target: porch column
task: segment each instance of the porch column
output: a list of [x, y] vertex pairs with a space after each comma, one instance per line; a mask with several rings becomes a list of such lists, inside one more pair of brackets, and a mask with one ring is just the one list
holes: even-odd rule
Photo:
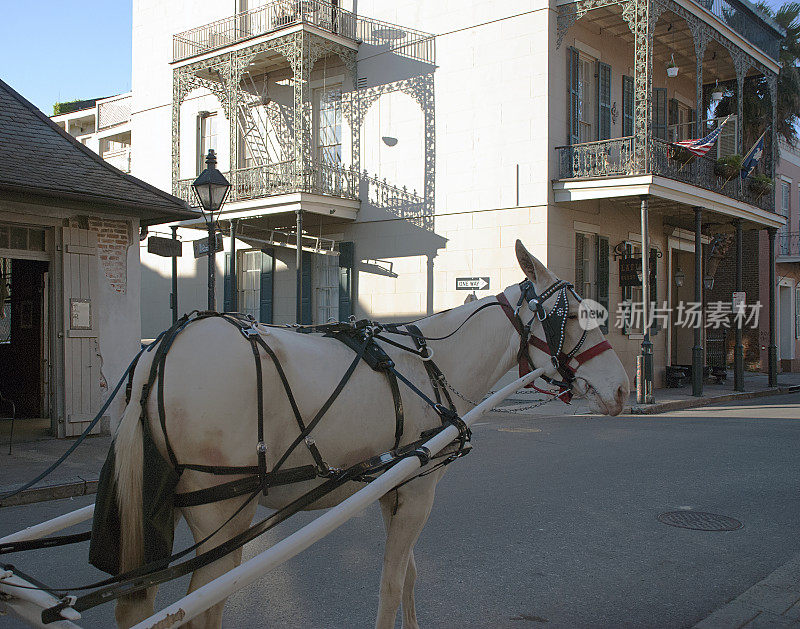
[[649, 255], [650, 250], [649, 235], [649, 222], [648, 199], [647, 195], [641, 195], [641, 229], [642, 251], [642, 290], [643, 312], [643, 340], [641, 346], [641, 355], [642, 367], [639, 373], [642, 380], [637, 393], [637, 403], [654, 404], [653, 383], [654, 378], [653, 369], [653, 347], [650, 337], [650, 319], [651, 309], [650, 298]]
[[231, 310], [234, 312], [238, 312], [238, 292], [237, 279], [236, 256], [236, 236], [237, 220], [233, 219], [230, 222], [230, 255], [231, 255], [229, 267], [230, 285], [230, 298]]
[[[178, 296], [177, 273], [177, 257], [172, 255], [171, 262], [171, 282], [170, 305], [172, 313], [172, 323], [175, 324], [178, 318]], [[177, 226], [172, 226], [172, 239], [177, 241]]]
[[[704, 350], [702, 344], [702, 327], [703, 321], [702, 317], [694, 329], [694, 343], [692, 353], [692, 396], [702, 397], [703, 393], [703, 360]], [[694, 297], [695, 303], [700, 304], [701, 314], [703, 309], [702, 286], [702, 208], [695, 206], [695, 293]]]
[[296, 213], [296, 299], [296, 323], [302, 324], [302, 261], [303, 257], [302, 246], [302, 235], [303, 221], [302, 210], [297, 210]]
[[[739, 391], [744, 391], [743, 370], [744, 353], [743, 346], [742, 316], [734, 317], [737, 323], [735, 333], [734, 366], [734, 390]], [[740, 218], [735, 221], [736, 233], [736, 266], [735, 289], [738, 293], [742, 291], [743, 271], [743, 243], [742, 222]]]
[[768, 360], [768, 387], [778, 387], [777, 376], [777, 356], [776, 333], [776, 280], [775, 257], [775, 245], [777, 230], [776, 228], [768, 228], [769, 244], [769, 333]]

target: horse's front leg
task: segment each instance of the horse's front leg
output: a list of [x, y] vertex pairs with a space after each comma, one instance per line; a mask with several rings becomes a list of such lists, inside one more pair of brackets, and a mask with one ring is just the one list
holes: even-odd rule
[[394, 628], [397, 611], [402, 601], [403, 607], [403, 628], [408, 629], [418, 629], [414, 601], [414, 584], [416, 577], [416, 568], [413, 556], [413, 548], [430, 514], [435, 494], [435, 485], [440, 474], [432, 474], [424, 478], [416, 480], [396, 491], [392, 491], [381, 498], [380, 503], [385, 525], [387, 530], [387, 538], [381, 579], [379, 608], [376, 623], [376, 629], [390, 629]]

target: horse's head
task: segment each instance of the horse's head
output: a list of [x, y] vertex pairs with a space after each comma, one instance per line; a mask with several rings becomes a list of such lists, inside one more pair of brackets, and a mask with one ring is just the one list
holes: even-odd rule
[[521, 284], [506, 290], [507, 297], [516, 312], [518, 330], [524, 335], [530, 334], [529, 357], [535, 367], [544, 367], [556, 383], [570, 390], [573, 395], [587, 398], [597, 412], [618, 416], [628, 398], [630, 385], [625, 369], [597, 325], [593, 325], [586, 316], [586, 309], [581, 307], [581, 299], [570, 283], [559, 279], [537, 259], [527, 251], [521, 241], [516, 241], [516, 255], [526, 278]]

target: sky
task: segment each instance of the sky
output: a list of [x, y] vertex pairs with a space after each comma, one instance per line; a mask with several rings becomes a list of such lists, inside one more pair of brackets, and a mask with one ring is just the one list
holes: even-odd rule
[[0, 32], [0, 78], [48, 115], [53, 114], [53, 104], [58, 101], [104, 97], [129, 91], [131, 87], [131, 0], [42, 0], [31, 3], [16, 0], [3, 2], [3, 18]]
[[[126, 92], [131, 89], [131, 24], [132, 0], [43, 0], [31, 3], [7, 0], [3, 5], [3, 26], [0, 36], [0, 77], [47, 114], [51, 116], [53, 104], [58, 101], [98, 98]], [[778, 0], [766, 0], [775, 9], [783, 3]], [[497, 2], [498, 12], [502, 10], [503, 2]]]

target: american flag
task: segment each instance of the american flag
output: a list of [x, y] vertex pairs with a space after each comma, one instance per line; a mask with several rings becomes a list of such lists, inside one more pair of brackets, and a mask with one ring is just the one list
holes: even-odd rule
[[706, 136], [702, 138], [680, 141], [672, 144], [683, 148], [698, 156], [704, 156], [715, 143], [723, 127], [730, 117], [729, 114], [719, 125]]

